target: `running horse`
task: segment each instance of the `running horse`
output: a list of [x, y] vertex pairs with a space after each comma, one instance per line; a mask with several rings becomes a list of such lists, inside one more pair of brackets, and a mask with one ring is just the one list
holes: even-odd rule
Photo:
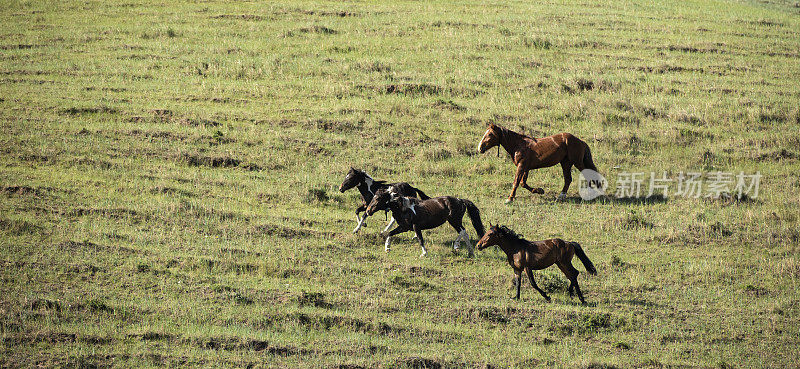
[[421, 257], [425, 256], [427, 252], [421, 231], [438, 227], [446, 222], [450, 224], [458, 234], [453, 244], [454, 249], [458, 249], [460, 241], [466, 243], [469, 257], [473, 257], [473, 248], [466, 230], [462, 223], [464, 215], [468, 215], [479, 237], [483, 237], [484, 229], [480, 216], [480, 211], [470, 200], [447, 196], [426, 199], [422, 200], [397, 193], [393, 186], [376, 193], [366, 210], [366, 214], [370, 215], [380, 210], [392, 210], [393, 218], [397, 220], [398, 227], [389, 232], [383, 231], [380, 236], [385, 237], [385, 251], [389, 252], [391, 237], [397, 234], [409, 231], [414, 231], [422, 250]]
[[516, 172], [511, 193], [506, 203], [513, 201], [519, 185], [533, 193], [543, 194], [544, 190], [540, 188], [532, 188], [527, 184], [528, 170], [554, 166], [560, 163], [562, 167], [564, 179], [564, 185], [557, 200], [563, 200], [572, 180], [571, 169], [573, 165], [581, 171], [585, 169], [598, 170], [593, 162], [591, 152], [587, 144], [583, 141], [569, 133], [561, 133], [551, 136], [540, 138], [533, 138], [513, 131], [495, 124], [490, 124], [478, 147], [479, 153], [483, 153], [494, 146], [500, 145], [509, 153], [516, 168]]
[[528, 241], [505, 226], [493, 225], [476, 244], [478, 251], [494, 245], [499, 246], [507, 255], [507, 260], [515, 274], [516, 299], [519, 299], [523, 271], [527, 274], [532, 287], [536, 290], [550, 303], [551, 299], [536, 283], [532, 271], [544, 269], [554, 264], [565, 274], [570, 282], [568, 290], [571, 298], [575, 289], [582, 304], [586, 303], [577, 281], [578, 271], [572, 264], [572, 256], [577, 256], [581, 261], [588, 272], [593, 275], [597, 273], [596, 268], [586, 255], [581, 246], [576, 242], [568, 242], [558, 238], [541, 241]]
[[[362, 198], [362, 203], [355, 211], [357, 218], [357, 225], [353, 232], [354, 233], [358, 232], [365, 223], [367, 216], [365, 211], [368, 205], [379, 190], [386, 189], [391, 186], [400, 194], [414, 197], [418, 196], [422, 199], [430, 198], [420, 190], [404, 182], [394, 183], [387, 183], [384, 181], [375, 180], [365, 172], [351, 167], [345, 178], [339, 188], [342, 193], [354, 187], [358, 189]], [[396, 221], [393, 217], [384, 230], [385, 232]], [[363, 217], [359, 216], [360, 212], [365, 212]]]

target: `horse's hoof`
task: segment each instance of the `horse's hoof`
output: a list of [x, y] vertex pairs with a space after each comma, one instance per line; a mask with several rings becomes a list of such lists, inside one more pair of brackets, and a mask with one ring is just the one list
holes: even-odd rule
[[566, 194], [564, 193], [560, 193], [557, 198], [556, 201], [562, 201], [566, 199]]
[[530, 191], [533, 193], [536, 194], [544, 194], [544, 189], [542, 188], [536, 188]]
[[512, 201], [513, 203], [513, 199], [511, 198], [507, 199], [506, 199], [504, 203], [507, 204], [511, 203]]
[[390, 249], [389, 248], [385, 248], [385, 252], [388, 253], [390, 252]]
[[421, 258], [425, 257], [427, 254], [427, 252], [426, 254], [425, 252], [421, 254], [420, 257]]

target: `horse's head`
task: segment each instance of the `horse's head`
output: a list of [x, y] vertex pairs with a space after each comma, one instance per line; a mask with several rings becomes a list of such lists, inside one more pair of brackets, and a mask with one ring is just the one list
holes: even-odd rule
[[497, 225], [492, 225], [487, 231], [480, 239], [475, 246], [479, 251], [488, 247], [500, 244], [502, 238], [504, 238], [505, 232], [506, 227]]
[[397, 196], [394, 193], [388, 189], [382, 189], [377, 191], [371, 201], [368, 205], [366, 209], [366, 214], [370, 216], [376, 212], [382, 210], [388, 210], [390, 202]]
[[501, 128], [493, 123], [489, 125], [489, 126], [478, 146], [478, 152], [483, 153], [489, 149], [499, 144], [500, 142]]
[[345, 192], [345, 191], [358, 185], [362, 182], [366, 174], [362, 171], [351, 167], [342, 183], [339, 188], [340, 192]]

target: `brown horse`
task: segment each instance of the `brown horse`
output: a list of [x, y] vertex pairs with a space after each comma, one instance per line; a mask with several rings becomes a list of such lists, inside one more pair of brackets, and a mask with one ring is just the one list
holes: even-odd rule
[[563, 200], [572, 180], [571, 171], [572, 164], [581, 171], [585, 169], [597, 170], [592, 160], [590, 149], [586, 143], [569, 133], [561, 133], [551, 136], [537, 139], [518, 133], [497, 125], [491, 124], [479, 144], [478, 149], [479, 153], [483, 153], [492, 147], [500, 145], [508, 152], [517, 168], [512, 190], [507, 202], [513, 201], [517, 189], [519, 185], [533, 193], [543, 194], [544, 190], [540, 188], [532, 188], [527, 184], [528, 170], [549, 167], [561, 163], [564, 179], [564, 185], [558, 199]]
[[413, 230], [414, 231], [422, 249], [421, 257], [427, 254], [425, 243], [421, 231], [438, 227], [447, 222], [454, 228], [458, 235], [453, 244], [454, 249], [458, 249], [459, 242], [467, 243], [469, 257], [473, 257], [473, 248], [466, 230], [462, 223], [465, 213], [469, 216], [479, 237], [483, 236], [484, 228], [480, 218], [480, 211], [471, 201], [449, 196], [445, 196], [421, 200], [413, 197], [403, 196], [395, 191], [392, 186], [387, 189], [379, 190], [375, 195], [366, 210], [366, 215], [371, 215], [380, 210], [391, 210], [393, 218], [397, 221], [398, 227], [389, 232], [383, 231], [380, 236], [385, 237], [385, 251], [388, 252], [392, 236], [401, 233]]
[[566, 242], [558, 238], [532, 242], [524, 239], [505, 226], [494, 225], [488, 231], [477, 243], [478, 251], [497, 244], [507, 255], [508, 262], [515, 271], [516, 299], [520, 299], [521, 275], [523, 270], [527, 275], [533, 288], [538, 291], [549, 303], [550, 299], [537, 285], [533, 276], [532, 270], [540, 270], [556, 264], [570, 281], [569, 292], [571, 298], [573, 294], [573, 288], [575, 289], [581, 302], [586, 303], [577, 281], [578, 271], [573, 267], [572, 262], [573, 255], [577, 256], [591, 275], [596, 274], [596, 269], [577, 242]]

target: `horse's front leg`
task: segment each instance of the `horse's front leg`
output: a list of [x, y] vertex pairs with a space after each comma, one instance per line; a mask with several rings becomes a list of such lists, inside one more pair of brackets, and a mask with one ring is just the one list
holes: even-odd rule
[[516, 191], [519, 185], [522, 180], [524, 173], [525, 172], [523, 163], [520, 163], [517, 168], [511, 193], [509, 197], [506, 201], [506, 203], [509, 203], [513, 201], [515, 196]]
[[522, 187], [534, 194], [544, 194], [544, 192], [543, 188], [533, 188], [528, 185], [527, 182], [529, 171], [525, 171], [525, 172], [522, 179]]
[[394, 217], [392, 215], [392, 219], [391, 217], [390, 221], [384, 229], [383, 232], [386, 232], [396, 221]]
[[385, 237], [385, 252], [389, 253], [390, 249], [391, 237], [394, 235], [408, 231], [410, 228], [401, 224], [398, 224], [398, 227], [387, 233], [388, 232], [381, 232], [381, 236]]
[[[366, 206], [367, 205], [363, 204], [357, 208], [355, 212], [356, 213], [357, 221], [358, 223], [356, 227], [353, 231], [353, 233], [357, 233], [365, 224], [365, 221], [368, 215], [366, 213]], [[364, 212], [363, 218], [358, 215], [360, 212]]]
[[517, 269], [514, 270], [515, 274], [516, 295], [516, 297], [511, 298], [519, 300], [520, 299], [521, 285], [521, 270], [515, 270]]
[[551, 302], [551, 299], [544, 291], [539, 288], [534, 279], [534, 278], [533, 274], [530, 268], [526, 268], [526, 273], [530, 281], [532, 287], [537, 291], [544, 297], [547, 302]]
[[422, 251], [420, 257], [422, 257], [426, 256], [427, 252], [425, 247], [424, 244], [425, 243], [422, 235], [421, 230], [417, 225], [414, 225], [413, 228], [416, 235], [420, 244]]
[[561, 192], [558, 196], [557, 201], [565, 200], [567, 191], [571, 183], [572, 179], [571, 171], [572, 163], [567, 160], [563, 160], [561, 164], [562, 165], [562, 169], [564, 180], [564, 185]]

